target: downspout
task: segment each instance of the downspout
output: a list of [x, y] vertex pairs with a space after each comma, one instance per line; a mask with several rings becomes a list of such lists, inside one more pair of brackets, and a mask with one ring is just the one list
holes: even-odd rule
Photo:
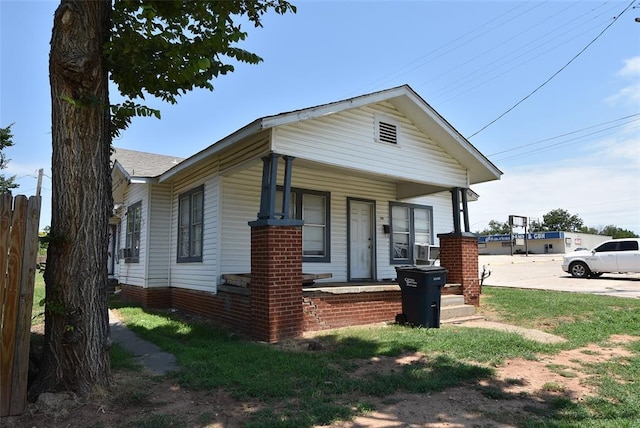
[[222, 233], [223, 213], [223, 178], [220, 169], [220, 158], [217, 159], [216, 166], [216, 173], [218, 178], [217, 182], [216, 191], [218, 203], [216, 208], [217, 212], [212, 216], [215, 220], [217, 229], [216, 234], [217, 239], [216, 242], [216, 277], [214, 278], [215, 284], [215, 294], [218, 294], [218, 288], [219, 284], [223, 283], [222, 278], [222, 245], [221, 243], [223, 239]]
[[174, 227], [173, 226], [173, 212], [174, 192], [175, 180], [172, 180], [171, 184], [170, 199], [170, 219], [169, 217], [170, 225], [169, 223], [170, 233], [168, 247], [169, 251], [168, 252], [167, 275], [167, 287], [170, 288], [172, 287], [171, 275], [172, 269], [171, 255], [172, 251], [171, 250], [174, 237], [173, 236]]
[[[147, 190], [146, 194], [147, 196], [146, 207], [147, 211], [144, 217], [146, 223], [144, 226], [146, 236], [145, 243], [145, 259], [143, 271], [144, 271], [143, 286], [144, 289], [149, 289], [150, 274], [149, 270], [150, 264], [150, 244], [151, 234], [150, 227], [151, 229], [152, 201], [152, 183], [145, 183]], [[142, 245], [142, 230], [141, 232], [140, 241], [141, 241], [140, 245]]]

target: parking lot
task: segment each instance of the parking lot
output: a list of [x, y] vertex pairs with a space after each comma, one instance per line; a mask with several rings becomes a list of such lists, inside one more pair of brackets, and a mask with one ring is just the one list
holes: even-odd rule
[[562, 254], [546, 254], [548, 255], [479, 256], [479, 274], [484, 268], [492, 274], [482, 282], [486, 285], [577, 292], [632, 298], [640, 298], [640, 274], [603, 274], [600, 278], [584, 279], [575, 278], [561, 270]]

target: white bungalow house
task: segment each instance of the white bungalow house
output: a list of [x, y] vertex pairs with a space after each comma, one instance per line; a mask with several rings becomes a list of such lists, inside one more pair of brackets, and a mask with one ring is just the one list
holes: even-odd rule
[[[112, 227], [110, 274], [121, 284], [123, 296], [149, 306], [177, 308], [211, 317], [269, 342], [307, 330], [392, 319], [399, 305], [395, 266], [426, 262], [439, 248], [441, 263], [469, 302], [477, 305], [477, 238], [468, 232], [467, 199], [473, 184], [499, 179], [501, 172], [407, 85], [337, 102], [260, 118], [186, 159], [119, 149], [114, 150], [112, 175], [115, 206]], [[445, 258], [461, 259], [466, 247], [476, 254], [475, 267], [460, 268]], [[262, 228], [277, 233], [264, 241], [253, 232]], [[293, 293], [277, 289], [293, 277]], [[285, 311], [277, 296], [288, 296], [290, 307]], [[281, 313], [293, 310], [293, 320], [282, 321]], [[352, 286], [332, 292], [337, 282]], [[369, 304], [364, 312], [351, 310], [363, 304]], [[258, 286], [260, 274], [269, 284]], [[452, 246], [442, 241], [453, 236]]]

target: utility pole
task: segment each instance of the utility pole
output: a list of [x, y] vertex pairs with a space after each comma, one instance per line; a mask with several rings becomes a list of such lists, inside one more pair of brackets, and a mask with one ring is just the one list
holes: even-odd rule
[[41, 194], [42, 183], [43, 175], [43, 170], [41, 167], [38, 171], [38, 179], [37, 183], [36, 196], [40, 196]]

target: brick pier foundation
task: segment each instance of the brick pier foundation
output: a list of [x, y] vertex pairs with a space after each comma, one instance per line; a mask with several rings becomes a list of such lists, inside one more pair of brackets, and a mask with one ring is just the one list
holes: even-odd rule
[[471, 304], [479, 307], [481, 290], [478, 275], [478, 240], [476, 235], [468, 232], [461, 233], [439, 234], [440, 244], [440, 265], [448, 270], [447, 283], [461, 284], [463, 297], [464, 296], [465, 304]]

